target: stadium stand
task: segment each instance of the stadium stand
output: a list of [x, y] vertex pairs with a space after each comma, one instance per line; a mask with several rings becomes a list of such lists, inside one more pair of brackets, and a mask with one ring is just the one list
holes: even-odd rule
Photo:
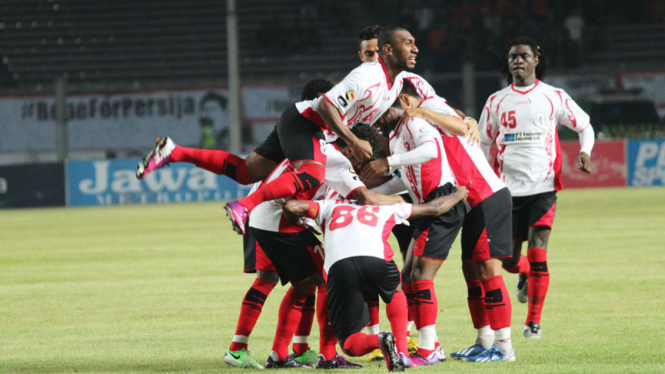
[[[554, 56], [563, 51], [567, 57], [558, 57], [550, 63], [551, 68], [602, 66], [620, 63], [628, 67], [636, 61], [644, 65], [656, 65], [665, 57], [663, 17], [655, 1], [638, 1], [629, 8], [606, 14], [596, 0], [584, 2], [579, 9], [574, 1], [537, 0], [514, 2], [416, 0], [408, 2], [393, 0], [373, 1], [237, 0], [240, 49], [241, 73], [244, 82], [284, 81], [305, 80], [315, 76], [339, 79], [358, 63], [355, 54], [357, 31], [371, 23], [391, 23], [403, 25], [413, 31], [424, 54], [418, 69], [422, 71], [458, 71], [463, 59], [475, 60], [489, 45], [497, 48], [517, 34], [527, 33], [543, 40]], [[215, 0], [3, 0], [0, 16], [0, 57], [4, 66], [0, 71], [2, 86], [33, 89], [52, 84], [54, 76], [65, 75], [70, 85], [107, 86], [114, 84], [140, 84], [144, 87], [168, 80], [171, 86], [180, 82], [223, 82], [227, 73], [226, 2]], [[577, 52], [583, 45], [586, 53], [573, 53], [570, 47], [574, 31], [581, 23], [583, 30]], [[650, 13], [651, 23], [631, 23], [641, 13]]]

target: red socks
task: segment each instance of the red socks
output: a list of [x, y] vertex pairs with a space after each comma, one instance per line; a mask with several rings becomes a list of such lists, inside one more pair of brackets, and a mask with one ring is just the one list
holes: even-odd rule
[[309, 349], [308, 338], [310, 334], [315, 313], [316, 287], [312, 285], [312, 290], [307, 296], [303, 309], [301, 318], [295, 333], [292, 346], [293, 350], [296, 354], [301, 354]]
[[302, 312], [307, 296], [300, 294], [290, 287], [284, 297], [279, 309], [278, 320], [275, 338], [273, 344], [272, 350], [277, 354], [279, 360], [284, 360], [288, 354], [288, 348], [302, 314]]
[[392, 301], [388, 304], [386, 306], [387, 317], [391, 325], [392, 334], [394, 335], [398, 352], [401, 352], [408, 356], [407, 340], [406, 335], [408, 309], [405, 293], [401, 290], [394, 293]]
[[418, 329], [424, 326], [435, 325], [438, 312], [438, 303], [434, 288], [433, 280], [422, 280], [412, 283], [411, 285], [413, 292], [414, 317], [415, 324]]
[[528, 275], [530, 270], [530, 266], [529, 261], [526, 256], [522, 255], [521, 255], [519, 260], [517, 264], [514, 266], [509, 268], [505, 267], [504, 268], [507, 272], [515, 274], [519, 274], [518, 273]]
[[310, 190], [315, 188], [323, 184], [325, 177], [325, 165], [311, 162], [303, 165], [295, 172], [283, 174], [262, 186], [253, 193], [246, 197], [239, 200], [238, 203], [245, 207], [250, 211], [257, 205], [263, 202], [277, 199], [290, 197], [301, 191]]
[[482, 283], [480, 280], [473, 280], [471, 281], [467, 281], [468, 295], [467, 299], [470, 313], [474, 328], [479, 329], [490, 324], [489, 321], [485, 305], [485, 295]]
[[227, 176], [241, 184], [251, 184], [255, 182], [251, 176], [245, 160], [231, 153], [219, 150], [211, 150], [188, 148], [180, 146], [176, 146], [171, 153], [170, 158], [170, 162], [185, 162], [194, 164], [198, 167], [220, 175], [222, 174]]
[[511, 326], [511, 301], [501, 274], [482, 281], [482, 287], [485, 292], [485, 306], [490, 326], [492, 330], [497, 330]]
[[355, 357], [362, 356], [374, 350], [379, 348], [379, 344], [378, 335], [373, 334], [369, 335], [365, 334], [361, 332], [358, 332], [350, 336], [344, 341], [343, 348], [344, 351], [347, 355]]
[[324, 356], [325, 360], [330, 360], [334, 358], [336, 354], [336, 346], [337, 340], [330, 321], [330, 317], [328, 312], [327, 293], [327, 289], [326, 285], [320, 285], [318, 288], [316, 313], [317, 315], [317, 321], [319, 325], [320, 341], [319, 354]]
[[[367, 300], [368, 309], [369, 313], [370, 321], [368, 328], [371, 326], [375, 326], [379, 324], [379, 295], [375, 292], [369, 291], [364, 292], [365, 300]], [[372, 334], [380, 332], [378, 331], [369, 331], [368, 329], [367, 333]]]
[[247, 340], [253, 329], [261, 313], [265, 301], [270, 293], [273, 289], [274, 285], [257, 277], [246, 294], [242, 304], [235, 334], [233, 341], [229, 349], [233, 352], [244, 348], [247, 349]]
[[533, 322], [540, 324], [541, 314], [548, 288], [550, 279], [547, 263], [547, 251], [540, 248], [529, 248], [527, 254], [531, 270], [528, 277], [528, 313], [526, 323]]
[[419, 332], [419, 345], [418, 352], [424, 357], [428, 357], [435, 350], [436, 334], [435, 328], [438, 312], [438, 302], [434, 288], [433, 280], [420, 280], [411, 284], [413, 292], [413, 296], [414, 318], [416, 326]]

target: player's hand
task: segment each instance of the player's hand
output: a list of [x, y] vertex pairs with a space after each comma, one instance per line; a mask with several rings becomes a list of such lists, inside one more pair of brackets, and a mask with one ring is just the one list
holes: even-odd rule
[[454, 194], [458, 197], [459, 201], [466, 201], [468, 196], [468, 189], [464, 186], [457, 186], [457, 190]]
[[477, 121], [474, 119], [470, 117], [466, 117], [465, 119], [464, 117], [464, 122], [467, 126], [469, 139], [467, 144], [475, 145], [479, 145], [480, 141], [478, 126]]
[[580, 153], [576, 159], [576, 162], [579, 169], [587, 173], [591, 173], [592, 169], [592, 165], [590, 160], [590, 156], [586, 153], [584, 152], [580, 152]]
[[355, 143], [350, 144], [350, 146], [354, 155], [358, 160], [363, 161], [370, 160], [373, 156], [373, 150], [369, 142], [365, 140], [356, 139]]
[[361, 174], [362, 178], [366, 180], [373, 180], [376, 176], [380, 176], [389, 171], [389, 165], [387, 159], [379, 159], [370, 162], [362, 168]]
[[425, 114], [423, 110], [421, 108], [413, 107], [409, 107], [404, 109], [404, 112], [400, 120], [404, 120], [410, 118], [425, 118]]

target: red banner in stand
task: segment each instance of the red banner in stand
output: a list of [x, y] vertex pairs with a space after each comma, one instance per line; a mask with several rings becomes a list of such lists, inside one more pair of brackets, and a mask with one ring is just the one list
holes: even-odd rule
[[[593, 166], [592, 173], [588, 174], [578, 170], [575, 160], [579, 153], [580, 145], [578, 141], [562, 141], [561, 148], [563, 159], [562, 168], [564, 189], [569, 188], [615, 187], [623, 187], [627, 185], [627, 176], [625, 156], [625, 145], [624, 141], [596, 141], [592, 153], [591, 158]], [[496, 152], [496, 147], [492, 146], [491, 153], [493, 162], [495, 162]]]
[[613, 187], [623, 187], [627, 185], [625, 153], [625, 145], [624, 141], [596, 141], [591, 155], [592, 167], [593, 165], [592, 173], [588, 174], [579, 170], [575, 161], [579, 153], [580, 147], [579, 142], [573, 141], [568, 142], [561, 142], [561, 149], [563, 157], [562, 171], [564, 188]]

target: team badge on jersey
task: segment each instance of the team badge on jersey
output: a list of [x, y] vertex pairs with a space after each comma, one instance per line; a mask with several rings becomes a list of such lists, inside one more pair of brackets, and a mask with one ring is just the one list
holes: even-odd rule
[[357, 174], [352, 166], [351, 168], [350, 166], [349, 171], [352, 175], [353, 174], [352, 178], [354, 179], [352, 180], [358, 180], [358, 178]]
[[348, 102], [354, 101], [356, 95], [354, 91], [347, 91], [346, 94], [346, 98]]

